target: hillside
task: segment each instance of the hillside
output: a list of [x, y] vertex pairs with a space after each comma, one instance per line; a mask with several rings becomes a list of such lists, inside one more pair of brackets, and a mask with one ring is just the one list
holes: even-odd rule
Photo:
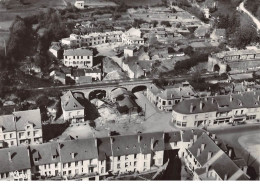
[[245, 4], [245, 8], [246, 7], [248, 11], [252, 12], [253, 16], [254, 14], [260, 21], [260, 1], [252, 0], [247, 0]]

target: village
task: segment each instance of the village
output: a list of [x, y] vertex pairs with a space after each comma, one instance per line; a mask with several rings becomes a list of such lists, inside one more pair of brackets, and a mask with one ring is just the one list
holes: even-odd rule
[[[96, 7], [82, 0], [75, 0], [63, 14], [69, 14], [70, 26], [66, 25], [67, 33], [50, 40], [51, 32], [41, 26], [47, 20], [39, 16], [40, 22], [34, 25], [41, 40], [36, 48], [36, 54], [24, 56], [15, 72], [16, 78], [11, 82], [17, 86], [16, 91], [6, 87], [10, 76], [6, 75], [0, 97], [0, 166], [0, 180], [183, 180], [259, 180], [259, 162], [260, 82], [260, 52], [259, 41], [246, 44], [234, 43], [230, 33], [233, 28], [223, 28], [224, 20], [213, 15], [219, 8], [218, 1], [213, 0], [197, 1], [186, 0], [190, 6], [185, 6], [174, 0], [166, 1], [160, 5], [132, 7], [120, 4], [121, 12], [111, 13], [110, 8], [116, 7], [113, 2], [109, 8]], [[59, 10], [49, 10], [50, 17], [62, 26], [64, 21]], [[237, 9], [238, 14], [245, 14], [242, 10]], [[255, 34], [260, 38], [257, 28]], [[24, 80], [30, 79], [31, 83]]]

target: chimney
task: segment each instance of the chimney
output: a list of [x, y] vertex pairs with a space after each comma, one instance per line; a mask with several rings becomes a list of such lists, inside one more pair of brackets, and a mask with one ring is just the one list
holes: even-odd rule
[[228, 174], [225, 174], [224, 179], [225, 180], [229, 179], [228, 178]]
[[197, 158], [199, 156], [201, 152], [200, 148], [198, 148], [197, 151]]
[[208, 100], [207, 96], [204, 98], [205, 102]]
[[97, 144], [97, 138], [94, 139], [95, 143], [95, 147], [99, 146]]
[[213, 105], [214, 102], [214, 98], [213, 97], [211, 101]]
[[193, 111], [193, 106], [194, 108], [193, 103], [191, 103], [190, 108], [190, 113], [194, 112]]
[[228, 155], [231, 159], [232, 153], [232, 149], [229, 149], [228, 151]]
[[257, 101], [260, 101], [260, 95], [257, 96]]
[[209, 151], [208, 153], [208, 157], [207, 160], [210, 160], [212, 156], [212, 152]]
[[201, 100], [200, 102], [200, 110], [202, 110], [203, 106], [203, 102]]
[[246, 175], [247, 174], [247, 170], [249, 168], [246, 166], [243, 167], [243, 171]]
[[8, 156], [9, 162], [12, 162], [11, 152], [9, 150], [8, 152]]
[[195, 143], [197, 140], [197, 135], [194, 134], [193, 138]]
[[151, 150], [155, 149], [154, 148], [154, 138], [151, 138]]
[[114, 140], [114, 138], [112, 137], [110, 137], [110, 143], [113, 144]]
[[205, 148], [205, 144], [201, 144], [201, 150], [202, 152]]
[[214, 139], [216, 138], [216, 134], [213, 133], [211, 136], [213, 140]]
[[231, 94], [230, 96], [230, 102], [234, 101], [233, 100], [233, 98]]
[[13, 115], [13, 122], [16, 122], [16, 117], [17, 116]]
[[138, 135], [138, 143], [140, 143], [141, 139], [141, 135]]
[[217, 146], [219, 142], [218, 140], [217, 140], [214, 141]]
[[208, 176], [209, 173], [209, 166], [207, 164], [206, 168], [206, 172], [207, 178], [209, 175]]

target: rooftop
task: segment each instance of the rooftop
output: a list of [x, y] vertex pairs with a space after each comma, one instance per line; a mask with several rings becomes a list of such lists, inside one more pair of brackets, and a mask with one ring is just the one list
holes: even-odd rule
[[64, 50], [64, 56], [93, 56], [93, 51], [91, 50], [79, 48], [77, 49], [72, 49]]
[[84, 109], [84, 105], [83, 107], [77, 99], [76, 99], [71, 91], [66, 92], [62, 97], [61, 95], [61, 104], [62, 108], [66, 111], [75, 110], [80, 110]]

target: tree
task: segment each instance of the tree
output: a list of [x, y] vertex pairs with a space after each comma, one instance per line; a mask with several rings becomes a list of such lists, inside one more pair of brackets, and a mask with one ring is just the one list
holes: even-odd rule
[[167, 27], [171, 27], [171, 25], [169, 21], [161, 21], [161, 25], [165, 25]]
[[7, 43], [7, 56], [11, 56], [16, 60], [20, 60], [24, 58], [26, 56], [32, 53], [33, 47], [33, 45], [35, 41], [35, 33], [32, 28], [32, 25], [26, 23], [22, 17], [17, 16], [10, 28], [10, 35], [9, 39]]

